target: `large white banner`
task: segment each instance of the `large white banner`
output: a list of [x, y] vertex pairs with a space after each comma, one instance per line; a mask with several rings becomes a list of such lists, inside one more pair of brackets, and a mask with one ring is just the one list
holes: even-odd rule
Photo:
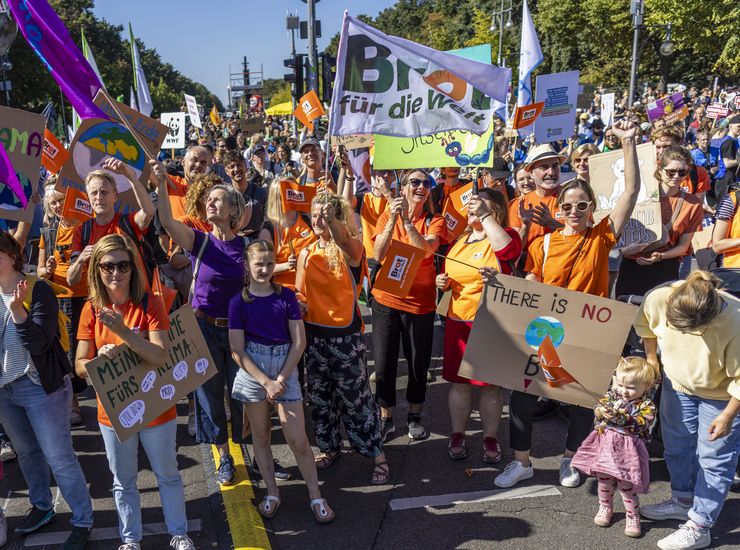
[[186, 113], [180, 112], [174, 112], [172, 113], [162, 113], [160, 117], [160, 122], [168, 128], [168, 133], [162, 145], [162, 149], [181, 149], [185, 147], [186, 135]]
[[197, 103], [195, 98], [192, 96], [184, 93], [184, 96], [189, 114], [191, 118], [191, 123], [196, 127], [202, 129], [202, 125]]
[[571, 71], [536, 76], [536, 102], [544, 101], [545, 105], [541, 114], [534, 123], [535, 142], [541, 144], [564, 139], [569, 139], [574, 133], [576, 122], [576, 109], [578, 94], [579, 71]]
[[387, 35], [345, 13], [337, 61], [337, 69], [331, 108], [330, 135], [375, 134], [404, 137], [412, 137], [452, 130], [467, 130], [479, 135], [489, 128], [493, 112], [492, 99], [505, 103], [511, 73], [510, 69], [464, 59], [456, 55], [438, 51], [405, 39]]

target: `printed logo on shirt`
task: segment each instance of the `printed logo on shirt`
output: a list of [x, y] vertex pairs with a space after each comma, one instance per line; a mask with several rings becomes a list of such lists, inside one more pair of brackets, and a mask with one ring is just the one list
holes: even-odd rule
[[454, 231], [458, 224], [459, 223], [457, 219], [452, 215], [448, 212], [444, 214], [444, 217], [448, 230], [453, 231]]
[[480, 260], [483, 256], [483, 252], [481, 251], [474, 253], [472, 257], [472, 260]]
[[286, 200], [296, 202], [301, 202], [305, 201], [305, 194], [301, 191], [297, 191], [287, 187], [286, 192]]
[[388, 275], [388, 278], [397, 281], [401, 281], [403, 277], [409, 262], [409, 258], [400, 255], [396, 255], [393, 260], [391, 268]]

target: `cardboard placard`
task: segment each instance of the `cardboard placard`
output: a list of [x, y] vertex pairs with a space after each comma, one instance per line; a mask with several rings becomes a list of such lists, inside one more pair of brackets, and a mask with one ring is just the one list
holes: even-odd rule
[[605, 127], [607, 128], [612, 126], [615, 107], [615, 93], [608, 93], [601, 96], [601, 108], [600, 115]]
[[120, 441], [125, 441], [173, 406], [182, 398], [216, 374], [215, 364], [190, 306], [186, 305], [170, 314], [169, 347], [169, 357], [164, 365], [148, 365], [126, 345], [120, 345], [111, 358], [100, 356], [89, 362], [87, 366], [89, 378]]
[[40, 174], [40, 165], [43, 152], [45, 119], [43, 115], [5, 107], [0, 107], [0, 142], [3, 146], [29, 201], [25, 208], [21, 207], [20, 201], [12, 190], [4, 182], [0, 182], [0, 218], [21, 221], [32, 222], [36, 204], [29, 199], [38, 185]]
[[710, 119], [716, 119], [716, 120], [724, 118], [728, 116], [730, 112], [730, 109], [720, 103], [714, 103], [706, 107], [706, 117]]
[[265, 126], [264, 119], [260, 117], [249, 117], [240, 120], [240, 127], [243, 133], [245, 133], [248, 137], [255, 133], [264, 132]]
[[[99, 91], [94, 101], [110, 118], [110, 120], [92, 118], [82, 120], [69, 147], [69, 158], [61, 170], [56, 188], [61, 193], [65, 194], [67, 186], [85, 192], [84, 183], [86, 175], [95, 169], [99, 169], [107, 158], [114, 157], [131, 166], [139, 177], [139, 181], [146, 187], [151, 169], [146, 155], [129, 131], [126, 126], [121, 123], [117, 114], [103, 93]], [[157, 157], [161, 146], [169, 130], [158, 121], [144, 115], [124, 104], [116, 102], [117, 108], [127, 120], [129, 126], [135, 130], [139, 139], [153, 158]], [[128, 179], [123, 176], [111, 173], [116, 181], [119, 201], [118, 210], [123, 213], [139, 209]]]
[[[652, 242], [662, 237], [663, 228], [661, 217], [658, 183], [654, 176], [655, 170], [655, 152], [652, 142], [636, 146], [640, 172], [640, 190], [637, 203], [628, 222], [625, 226], [616, 247], [623, 248], [631, 244]], [[617, 150], [611, 152], [592, 155], [589, 159], [589, 172], [593, 190], [597, 201], [594, 219], [596, 224], [611, 213], [625, 189], [623, 151]]]
[[330, 138], [332, 145], [343, 145], [347, 150], [366, 148], [372, 147], [374, 143], [373, 136], [372, 134], [354, 134], [356, 135], [332, 136]]
[[160, 118], [161, 123], [168, 128], [168, 132], [161, 146], [162, 149], [181, 149], [185, 147], [186, 141], [186, 113], [180, 112], [173, 112], [171, 113], [161, 113]]
[[544, 101], [545, 105], [543, 111], [535, 121], [534, 126], [535, 141], [539, 144], [570, 138], [574, 134], [577, 102], [579, 93], [579, 71], [564, 72], [536, 76], [536, 102]]
[[[495, 286], [485, 286], [459, 372], [463, 376], [520, 391], [590, 408], [607, 390], [635, 315], [636, 306], [506, 275], [496, 275]], [[551, 388], [539, 365], [538, 350], [546, 336], [550, 336], [563, 366], [579, 383]]]
[[688, 107], [684, 104], [684, 100], [682, 92], [678, 92], [647, 104], [647, 112], [648, 120], [652, 122], [658, 119], [663, 118], [668, 126], [688, 116]]

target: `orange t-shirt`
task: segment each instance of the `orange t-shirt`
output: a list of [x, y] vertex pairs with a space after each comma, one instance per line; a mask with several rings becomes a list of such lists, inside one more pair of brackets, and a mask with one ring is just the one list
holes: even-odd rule
[[[433, 312], [436, 308], [436, 288], [435, 283], [436, 273], [433, 254], [427, 254], [423, 260], [412, 285], [406, 298], [400, 298], [376, 288], [372, 292], [376, 300], [385, 306], [415, 314], [423, 314]], [[427, 228], [426, 214], [412, 221], [415, 227], [423, 237], [434, 236], [444, 240], [447, 231], [445, 221], [441, 216], [433, 215]], [[392, 238], [410, 245], [408, 235], [399, 216], [394, 228]], [[390, 217], [389, 211], [385, 210], [380, 216], [376, 224], [373, 239], [383, 232]]]
[[683, 190], [693, 193], [705, 193], [711, 189], [711, 183], [709, 175], [705, 168], [697, 166], [696, 168], [697, 172], [697, 182], [696, 189], [692, 189], [693, 185], [690, 178], [689, 174], [681, 185]]
[[[59, 224], [57, 231], [55, 249], [51, 252], [56, 261], [56, 267], [50, 278], [51, 282], [68, 289], [69, 292], [58, 295], [59, 298], [80, 297], [88, 296], [87, 279], [85, 275], [78, 284], [70, 286], [66, 280], [67, 273], [71, 262], [72, 249], [71, 248], [75, 227], [66, 227]], [[45, 249], [45, 240], [42, 234], [39, 244], [39, 249]]]
[[[515, 200], [510, 204], [509, 213], [509, 223], [512, 228], [517, 229], [521, 228], [523, 225], [519, 209], [523, 200], [525, 208], [533, 208], [541, 204], [546, 205], [555, 219], [561, 222], [562, 216], [557, 205], [557, 195], [552, 195], [540, 197], [535, 190]], [[523, 251], [528, 251], [533, 241], [537, 238], [549, 232], [545, 227], [531, 222], [526, 241], [523, 245]]]
[[608, 256], [617, 239], [612, 230], [610, 217], [606, 216], [600, 223], [585, 233], [565, 236], [560, 229], [550, 235], [547, 256], [544, 260], [544, 236], [538, 237], [530, 247], [524, 271], [537, 275], [543, 283], [598, 296], [609, 297], [608, 272]]
[[[284, 263], [288, 261], [291, 254], [291, 243], [296, 257], [297, 258], [301, 251], [317, 240], [313, 231], [302, 215], [297, 214], [295, 223], [288, 228], [273, 228], [273, 237], [276, 253], [276, 263]], [[295, 290], [296, 270], [288, 270], [274, 275], [273, 280], [280, 284], [286, 285]]]
[[[121, 308], [124, 324], [145, 337], [151, 331], [161, 330], [165, 331], [169, 330], [169, 317], [160, 297], [149, 293], [148, 298], [148, 306], [145, 314], [142, 304], [135, 305], [129, 302]], [[97, 322], [98, 318], [90, 302], [86, 302], [81, 314], [79, 325], [77, 331], [77, 339], [92, 341], [96, 350], [107, 344], [119, 345], [123, 343], [121, 339], [101, 323]], [[146, 426], [153, 427], [170, 421], [176, 418], [176, 408], [173, 406]], [[111, 424], [98, 395], [98, 420], [100, 424], [111, 427]]]
[[374, 258], [374, 234], [377, 221], [383, 211], [387, 209], [388, 203], [386, 198], [382, 196], [378, 197], [369, 192], [363, 196], [362, 206], [360, 210], [360, 218], [362, 233], [363, 244], [367, 258]]
[[[119, 226], [119, 219], [122, 213], [116, 213], [111, 221], [104, 225], [100, 225], [93, 220], [91, 232], [89, 241], [86, 245], [95, 245], [104, 235], [112, 234], [127, 235]], [[71, 252], [73, 257], [79, 255], [82, 251], [82, 223], [74, 229]], [[141, 238], [144, 233], [136, 223], [135, 218], [136, 212], [127, 214], [131, 226], [137, 238]]]
[[188, 187], [188, 185], [184, 177], [176, 176], [168, 176], [170, 183], [167, 188], [170, 203], [173, 216], [174, 219], [180, 219], [186, 216], [186, 210], [185, 197]]
[[[670, 229], [668, 242], [662, 247], [654, 251], [664, 252], [677, 245], [682, 235], [689, 233], [693, 233], [701, 230], [703, 217], [703, 204], [693, 193], [685, 193], [681, 211]], [[661, 196], [660, 201], [662, 223], [665, 225], [669, 223], [674, 212], [680, 200], [680, 193], [673, 196]]]

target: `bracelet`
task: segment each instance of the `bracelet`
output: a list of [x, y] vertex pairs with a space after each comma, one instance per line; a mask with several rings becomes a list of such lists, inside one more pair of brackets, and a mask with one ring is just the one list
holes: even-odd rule
[[482, 223], [485, 218], [492, 216], [490, 215], [492, 214], [488, 213], [483, 216], [479, 218], [479, 222], [481, 222]]

